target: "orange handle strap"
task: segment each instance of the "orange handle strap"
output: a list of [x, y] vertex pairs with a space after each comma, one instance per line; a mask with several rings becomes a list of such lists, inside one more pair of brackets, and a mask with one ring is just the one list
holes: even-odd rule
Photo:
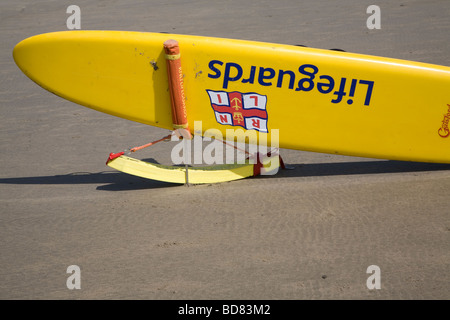
[[180, 56], [180, 49], [177, 41], [171, 39], [164, 42], [164, 48], [166, 60], [168, 76], [170, 96], [171, 100], [172, 112], [173, 127], [177, 132], [181, 131], [184, 138], [190, 139], [191, 135], [188, 126], [186, 105], [182, 70]]

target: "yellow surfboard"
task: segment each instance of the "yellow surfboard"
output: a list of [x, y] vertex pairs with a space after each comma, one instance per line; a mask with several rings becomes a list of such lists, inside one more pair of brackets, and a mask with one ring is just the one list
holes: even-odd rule
[[96, 110], [127, 119], [172, 130], [171, 108], [163, 43], [169, 39], [176, 39], [180, 46], [187, 114], [189, 126], [193, 132], [195, 121], [202, 121], [202, 130], [217, 129], [226, 137], [226, 129], [239, 129], [255, 131], [269, 140], [274, 129], [279, 130], [279, 147], [344, 155], [400, 160], [450, 163], [450, 67], [365, 55], [259, 42], [170, 34], [111, 31], [67, 31], [39, 35], [23, 40], [14, 49], [14, 59], [23, 72], [42, 87], [66, 99]]

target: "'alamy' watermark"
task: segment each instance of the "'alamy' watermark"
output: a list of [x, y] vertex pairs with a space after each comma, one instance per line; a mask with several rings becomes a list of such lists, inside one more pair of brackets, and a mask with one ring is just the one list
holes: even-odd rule
[[81, 29], [81, 11], [79, 6], [75, 5], [71, 5], [67, 7], [66, 12], [68, 14], [72, 14], [67, 18], [66, 22], [66, 25], [69, 30], [77, 29]]
[[[263, 157], [264, 167], [272, 169], [262, 171], [261, 175], [272, 175], [277, 173], [279, 165], [279, 129], [271, 129], [269, 133], [258, 132], [254, 130], [232, 129], [226, 129], [225, 138], [220, 130], [216, 129], [208, 129], [203, 132], [202, 121], [194, 121], [194, 136], [192, 141], [186, 140], [181, 140], [175, 135], [172, 136], [172, 141], [178, 142], [173, 148], [171, 152], [171, 160], [175, 165], [186, 164], [204, 164], [208, 165], [235, 164], [256, 164]], [[205, 141], [208, 145], [203, 145]]]
[[368, 29], [381, 29], [381, 10], [379, 6], [375, 5], [370, 5], [369, 7], [368, 5], [366, 12], [367, 14], [371, 14], [368, 18], [366, 22], [366, 25]]
[[66, 284], [67, 288], [71, 290], [76, 289], [81, 289], [81, 271], [79, 266], [75, 265], [70, 265], [67, 269], [66, 273], [71, 274], [68, 278], [67, 277]]
[[366, 285], [369, 290], [377, 289], [381, 289], [381, 271], [379, 266], [375, 265], [371, 265], [367, 268], [366, 273], [371, 274], [368, 278], [366, 282]]

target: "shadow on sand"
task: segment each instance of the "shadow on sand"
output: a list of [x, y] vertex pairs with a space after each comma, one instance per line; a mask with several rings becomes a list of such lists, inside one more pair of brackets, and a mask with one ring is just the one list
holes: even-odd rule
[[96, 190], [115, 191], [119, 191], [143, 189], [149, 189], [179, 186], [174, 184], [151, 180], [138, 177], [119, 172], [110, 172], [106, 171], [97, 173], [79, 172], [62, 175], [46, 176], [7, 178], [0, 179], [0, 184], [34, 185], [56, 185], [79, 184], [92, 184], [99, 185]]
[[[295, 177], [331, 176], [340, 175], [375, 174], [419, 172], [445, 170], [450, 170], [450, 164], [442, 164], [378, 160], [376, 161], [346, 162], [338, 163], [290, 164], [286, 165], [292, 168], [292, 170], [282, 170], [275, 176], [284, 178]], [[111, 191], [117, 191], [164, 188], [178, 186], [182, 184], [175, 184], [146, 179], [130, 175], [115, 171], [103, 171], [105, 172], [92, 173], [80, 172], [61, 175], [8, 178], [0, 179], [0, 184], [31, 185], [54, 185], [77, 184], [94, 184], [99, 185], [96, 190]], [[272, 176], [264, 176], [264, 178], [272, 178]]]

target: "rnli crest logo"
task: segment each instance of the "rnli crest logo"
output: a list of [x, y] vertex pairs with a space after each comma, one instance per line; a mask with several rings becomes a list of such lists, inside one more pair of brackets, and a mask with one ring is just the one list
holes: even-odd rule
[[209, 96], [212, 108], [215, 114], [216, 121], [220, 124], [224, 125], [239, 126], [249, 130], [255, 130], [266, 133], [268, 132], [267, 124], [268, 116], [266, 109], [267, 101], [267, 96], [254, 93], [250, 93], [230, 92], [206, 90]]

